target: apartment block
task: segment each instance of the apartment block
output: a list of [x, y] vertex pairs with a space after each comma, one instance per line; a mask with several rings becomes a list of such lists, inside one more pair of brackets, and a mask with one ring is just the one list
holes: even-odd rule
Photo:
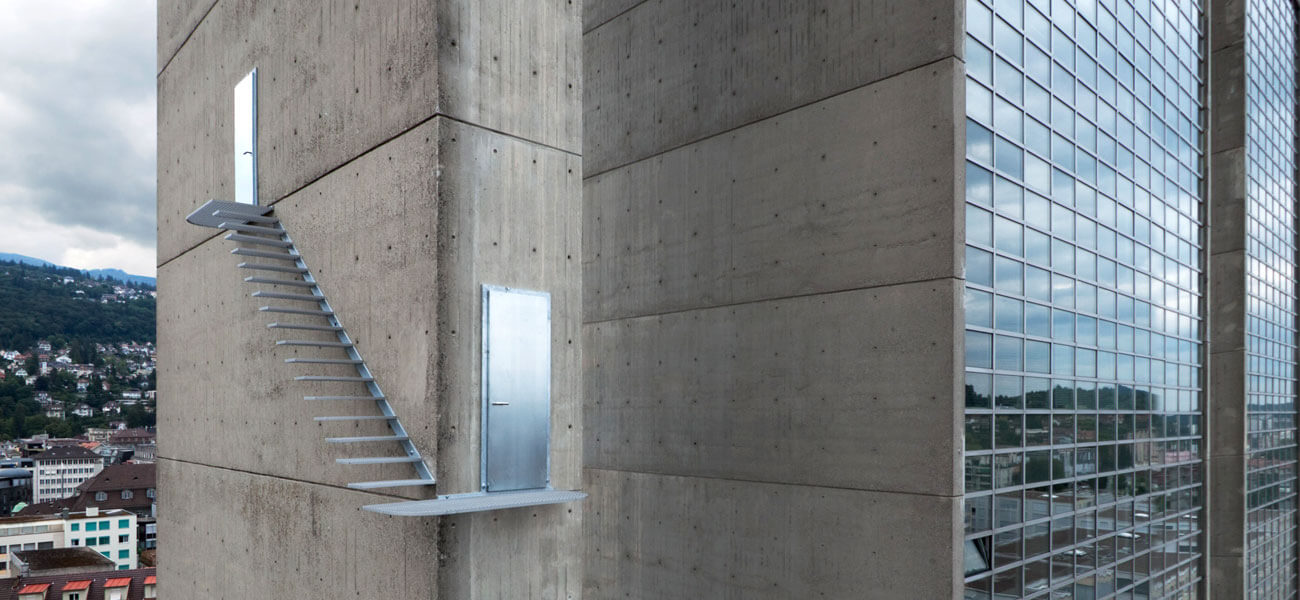
[[84, 547], [95, 551], [114, 562], [117, 570], [135, 569], [139, 566], [138, 557], [137, 516], [130, 511], [118, 509], [102, 510], [92, 507], [80, 512], [71, 513], [63, 519], [65, 543], [63, 547]]
[[104, 467], [104, 459], [94, 452], [76, 445], [55, 446], [31, 457], [34, 463], [32, 489], [32, 501], [37, 503], [60, 499], [75, 495], [79, 485], [98, 474]]
[[128, 511], [118, 509], [104, 510], [91, 507], [81, 511], [49, 515], [16, 516], [0, 518], [0, 578], [13, 577], [17, 574], [11, 571], [10, 553], [18, 551], [88, 547], [113, 562], [116, 569], [134, 569], [138, 567], [136, 516]]

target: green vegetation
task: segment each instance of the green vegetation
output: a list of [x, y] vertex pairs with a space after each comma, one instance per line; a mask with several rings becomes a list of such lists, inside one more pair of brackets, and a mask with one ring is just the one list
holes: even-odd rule
[[[94, 358], [94, 343], [114, 343], [126, 341], [151, 342], [155, 340], [156, 301], [147, 294], [124, 302], [100, 303], [101, 295], [115, 293], [111, 283], [93, 279], [77, 270], [59, 267], [40, 267], [0, 261], [0, 348], [17, 349], [29, 348], [39, 339], [49, 340], [57, 347], [70, 344], [78, 358]], [[145, 286], [117, 283], [121, 287], [143, 290], [152, 289]], [[63, 284], [63, 277], [72, 277], [72, 284]]]
[[[141, 404], [123, 407], [121, 415], [97, 415], [93, 417], [82, 417], [71, 414], [70, 410], [83, 402], [96, 408], [101, 407], [112, 397], [101, 389], [99, 377], [91, 377], [92, 386], [83, 400], [75, 391], [75, 382], [70, 375], [58, 371], [38, 378], [34, 387], [29, 387], [16, 380], [0, 381], [0, 439], [15, 439], [45, 432], [54, 437], [72, 437], [83, 434], [87, 428], [97, 427], [102, 428], [107, 427], [110, 420], [124, 420], [129, 427], [155, 426], [156, 416]], [[46, 391], [68, 411], [67, 419], [49, 418], [35, 398], [36, 391]]]

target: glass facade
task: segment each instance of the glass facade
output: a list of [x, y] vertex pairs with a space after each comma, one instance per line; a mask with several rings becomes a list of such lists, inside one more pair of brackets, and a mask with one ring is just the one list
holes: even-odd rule
[[966, 330], [965, 533], [966, 599], [1002, 598], [1194, 598], [1200, 575], [1202, 364], [1203, 13], [1195, 0], [967, 0]]
[[1293, 599], [1297, 597], [1296, 566], [1296, 355], [1296, 335], [1295, 94], [1295, 10], [1290, 0], [1250, 0], [1246, 6], [1246, 233], [1247, 436], [1246, 597], [1254, 599]]

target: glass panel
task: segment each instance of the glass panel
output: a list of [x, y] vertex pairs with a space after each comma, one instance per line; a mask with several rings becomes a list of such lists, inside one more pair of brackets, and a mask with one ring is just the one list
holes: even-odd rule
[[[994, 569], [966, 587], [971, 598], [1172, 598], [1198, 584], [1193, 541], [1201, 534], [1195, 522], [1163, 538], [1162, 520], [1195, 513], [1200, 497], [1200, 424], [1201, 328], [1203, 133], [1202, 3], [1044, 0], [973, 0], [967, 5], [967, 75], [968, 238], [966, 315], [971, 331], [967, 385], [969, 451], [997, 454], [968, 457], [966, 483], [981, 498], [992, 499], [992, 520], [968, 515], [969, 536], [991, 541]], [[1278, 12], [1263, 30], [1258, 16], [1244, 22], [1259, 35], [1271, 35], [1268, 51], [1247, 52], [1246, 94], [1282, 100], [1256, 103], [1255, 113], [1278, 113], [1246, 129], [1248, 197], [1272, 202], [1253, 204], [1252, 236], [1284, 226], [1283, 236], [1257, 237], [1246, 255], [1262, 267], [1247, 273], [1255, 324], [1248, 346], [1260, 407], [1288, 406], [1276, 390], [1294, 391], [1295, 358], [1295, 152], [1294, 9], [1260, 0], [1247, 0], [1246, 11]], [[1261, 409], [1255, 447], [1255, 465], [1283, 464], [1295, 480], [1295, 421], [1265, 420]], [[1260, 477], [1257, 507], [1277, 507], [1280, 484]], [[1284, 447], [1261, 434], [1285, 430]], [[1257, 597], [1295, 597], [1289, 587]], [[1293, 519], [1277, 535], [1294, 541]], [[1260, 85], [1262, 71], [1282, 79]], [[1294, 563], [1295, 543], [1288, 543], [1286, 558]], [[1248, 158], [1287, 155], [1276, 162]]]

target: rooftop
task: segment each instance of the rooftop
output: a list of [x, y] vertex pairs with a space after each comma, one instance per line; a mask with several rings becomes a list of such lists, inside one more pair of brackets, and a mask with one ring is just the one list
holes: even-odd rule
[[65, 502], [73, 498], [28, 505], [23, 508], [19, 515], [7, 517], [0, 517], [0, 526], [19, 524], [27, 522], [32, 522], [56, 520], [63, 518], [62, 511], [66, 509], [70, 512], [66, 518], [71, 519], [98, 518], [125, 515], [129, 512], [122, 509], [100, 507], [97, 515], [88, 517], [85, 510], [75, 510]]
[[[101, 566], [108, 570], [114, 568], [115, 563], [94, 550], [83, 547], [61, 548], [37, 550], [26, 550], [11, 553], [11, 556], [26, 564], [29, 571], [41, 571], [82, 567], [94, 567]], [[84, 575], [79, 577], [70, 577], [69, 580], [78, 579], [84, 579]]]
[[[78, 495], [62, 499], [30, 504], [19, 513], [23, 515], [58, 514], [63, 510], [83, 510], [89, 506], [98, 506], [101, 510], [122, 509], [136, 511], [147, 510], [155, 500], [148, 497], [147, 490], [156, 487], [156, 465], [152, 463], [126, 463], [109, 466], [95, 476], [78, 486]], [[133, 490], [132, 498], [123, 499], [121, 490]], [[100, 492], [106, 493], [106, 500], [96, 501], [94, 495]]]
[[156, 465], [151, 463], [143, 464], [124, 463], [108, 466], [95, 476], [78, 486], [79, 491], [87, 492], [133, 490], [152, 488], [156, 486]]
[[109, 570], [87, 573], [77, 573], [61, 575], [22, 577], [0, 581], [0, 600], [17, 600], [20, 593], [36, 593], [52, 590], [56, 591], [59, 599], [64, 586], [72, 582], [89, 581], [88, 593], [82, 595], [82, 600], [105, 600], [105, 588], [117, 588], [129, 585], [126, 600], [143, 600], [144, 588], [145, 584], [156, 584], [156, 568], [143, 568], [134, 570]]
[[33, 460], [39, 463], [43, 461], [62, 459], [103, 459], [99, 455], [78, 445], [71, 445], [67, 446], [57, 446], [33, 456]]
[[120, 440], [149, 439], [157, 437], [156, 431], [151, 428], [134, 428], [117, 431], [109, 436], [109, 443], [116, 443]]

